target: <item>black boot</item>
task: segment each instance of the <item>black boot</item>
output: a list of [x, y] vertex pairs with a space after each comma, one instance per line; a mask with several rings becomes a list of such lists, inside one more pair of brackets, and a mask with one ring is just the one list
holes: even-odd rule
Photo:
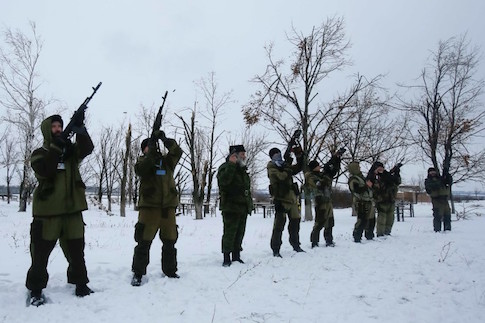
[[240, 263], [244, 264], [244, 262], [240, 257], [240, 251], [235, 251], [233, 252], [232, 253], [232, 261], [238, 261]]
[[230, 252], [225, 252], [223, 253], [224, 257], [224, 258], [222, 266], [225, 267], [229, 267], [231, 265]]
[[142, 279], [142, 275], [136, 274], [134, 274], [132, 278], [131, 284], [132, 286], [137, 287], [141, 285]]
[[45, 304], [45, 298], [41, 290], [34, 290], [36, 291], [31, 291], [30, 296], [31, 296], [30, 300], [30, 304], [37, 307], [42, 305]]
[[87, 296], [95, 292], [89, 288], [86, 284], [79, 284], [77, 285], [76, 286], [75, 295], [79, 297], [82, 297]]
[[279, 250], [273, 250], [273, 256], [276, 257], [282, 258], [281, 254], [280, 254]]

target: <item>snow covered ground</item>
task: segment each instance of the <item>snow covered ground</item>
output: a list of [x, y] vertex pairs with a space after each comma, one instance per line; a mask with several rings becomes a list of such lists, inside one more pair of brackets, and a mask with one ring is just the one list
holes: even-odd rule
[[459, 211], [467, 209], [468, 219], [457, 221], [453, 215], [452, 232], [433, 233], [430, 203], [415, 205], [416, 216], [395, 224], [392, 237], [355, 244], [350, 237], [355, 220], [348, 209], [335, 210], [335, 248], [310, 248], [309, 236], [313, 223], [301, 223], [301, 241], [306, 253], [293, 253], [285, 230], [282, 251], [283, 259], [273, 258], [269, 245], [273, 220], [258, 214], [249, 217], [242, 254], [245, 264], [234, 263], [230, 268], [223, 268], [220, 250], [222, 226], [220, 215], [195, 221], [192, 216], [178, 216], [180, 237], [177, 244], [180, 280], [162, 277], [160, 266], [161, 241], [155, 239], [151, 251], [151, 262], [141, 287], [132, 287], [130, 269], [134, 244], [133, 235], [137, 212], [129, 211], [127, 217], [109, 216], [92, 206], [85, 212], [86, 232], [86, 259], [91, 288], [97, 293], [84, 298], [74, 297], [74, 287], [66, 282], [66, 261], [59, 247], [54, 248], [48, 268], [50, 277], [45, 293], [50, 303], [38, 308], [26, 305], [25, 275], [30, 264], [29, 241], [30, 210], [26, 213], [16, 213], [17, 206], [0, 201], [0, 322], [303, 322], [485, 322], [485, 203], [456, 204]]

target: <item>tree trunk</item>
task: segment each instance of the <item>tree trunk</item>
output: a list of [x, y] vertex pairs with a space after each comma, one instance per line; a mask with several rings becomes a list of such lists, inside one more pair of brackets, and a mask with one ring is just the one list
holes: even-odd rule
[[26, 212], [27, 203], [28, 195], [28, 188], [27, 190], [28, 183], [27, 185], [28, 178], [27, 174], [28, 170], [28, 161], [24, 161], [23, 172], [23, 176], [22, 181], [20, 185], [19, 198], [19, 212]]

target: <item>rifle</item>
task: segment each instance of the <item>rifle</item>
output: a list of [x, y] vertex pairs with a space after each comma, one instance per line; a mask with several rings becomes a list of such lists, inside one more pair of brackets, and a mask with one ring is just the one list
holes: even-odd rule
[[404, 164], [402, 159], [400, 163], [399, 161], [389, 172], [390, 173], [395, 173], [395, 172], [400, 170], [400, 169]]
[[288, 144], [288, 146], [285, 152], [284, 156], [284, 160], [287, 161], [290, 159], [291, 151], [294, 146], [296, 145], [300, 146], [298, 142], [302, 132], [300, 129], [297, 129], [293, 134]]
[[89, 103], [103, 82], [99, 82], [96, 87], [92, 87], [93, 91], [92, 96], [87, 97], [77, 110], [76, 110], [71, 118], [70, 122], [68, 124], [64, 129], [62, 136], [66, 140], [72, 137], [76, 130], [83, 126], [82, 125], [84, 121], [85, 116], [84, 115]]
[[155, 132], [159, 130], [160, 130], [161, 126], [162, 117], [162, 113], [164, 105], [165, 104], [168, 93], [168, 91], [166, 91], [163, 97], [162, 96], [163, 101], [161, 106], [160, 106], [153, 125], [152, 132], [150, 137], [150, 141], [153, 143], [155, 143], [158, 138], [155, 137]]

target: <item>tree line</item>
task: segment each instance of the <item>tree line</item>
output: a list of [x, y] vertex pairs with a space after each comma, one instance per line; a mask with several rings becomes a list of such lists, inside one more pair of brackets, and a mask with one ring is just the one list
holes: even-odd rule
[[[343, 17], [330, 17], [304, 34], [293, 27], [286, 37], [292, 49], [281, 58], [276, 52], [274, 43], [265, 46], [266, 68], [251, 79], [257, 89], [241, 107], [246, 126], [237, 134], [226, 134], [222, 122], [225, 112], [235, 104], [232, 91], [220, 90], [215, 71], [194, 83], [202, 99], [189, 108], [165, 111], [167, 134], [173, 133], [183, 148], [184, 155], [175, 177], [179, 191], [190, 190], [198, 219], [203, 218], [204, 207], [213, 199], [214, 179], [217, 167], [227, 156], [224, 143], [245, 145], [248, 155], [248, 170], [255, 188], [258, 178], [265, 177], [266, 151], [274, 144], [263, 132], [272, 132], [284, 146], [296, 129], [301, 129], [305, 171], [309, 161], [316, 159], [322, 162], [342, 146], [347, 149], [338, 181], [345, 181], [346, 164], [354, 160], [369, 165], [378, 160], [389, 164], [421, 162], [434, 167], [441, 173], [447, 172], [452, 175], [454, 184], [472, 180], [484, 182], [485, 149], [476, 144], [483, 134], [484, 111], [481, 99], [485, 81], [478, 74], [481, 50], [470, 42], [466, 34], [438, 41], [438, 46], [432, 50], [425, 66], [415, 74], [420, 77], [412, 84], [399, 84], [400, 92], [390, 94], [383, 75], [354, 75], [352, 85], [338, 93], [327, 93], [331, 77], [342, 74], [352, 61], [348, 54], [351, 44], [346, 34]], [[31, 151], [41, 144], [38, 129], [47, 112], [57, 109], [55, 100], [37, 96], [41, 84], [38, 73], [38, 62], [41, 57], [43, 41], [36, 31], [35, 23], [31, 23], [29, 34], [7, 28], [4, 32], [0, 52], [0, 104], [4, 112], [1, 117], [1, 148], [0, 165], [5, 168], [7, 188], [15, 178], [20, 182], [20, 211], [25, 211], [28, 199], [36, 184], [29, 163]], [[96, 151], [82, 166], [82, 173], [86, 180], [98, 187], [97, 197], [100, 202], [106, 194], [109, 211], [114, 189], [120, 189], [121, 216], [125, 216], [125, 205], [136, 205], [138, 180], [133, 171], [133, 166], [140, 151], [140, 141], [148, 136], [156, 113], [155, 106], [147, 107], [142, 105], [134, 120], [125, 121], [119, 125], [104, 127], [97, 132], [95, 139]], [[312, 220], [311, 201], [305, 198], [305, 220]]]

